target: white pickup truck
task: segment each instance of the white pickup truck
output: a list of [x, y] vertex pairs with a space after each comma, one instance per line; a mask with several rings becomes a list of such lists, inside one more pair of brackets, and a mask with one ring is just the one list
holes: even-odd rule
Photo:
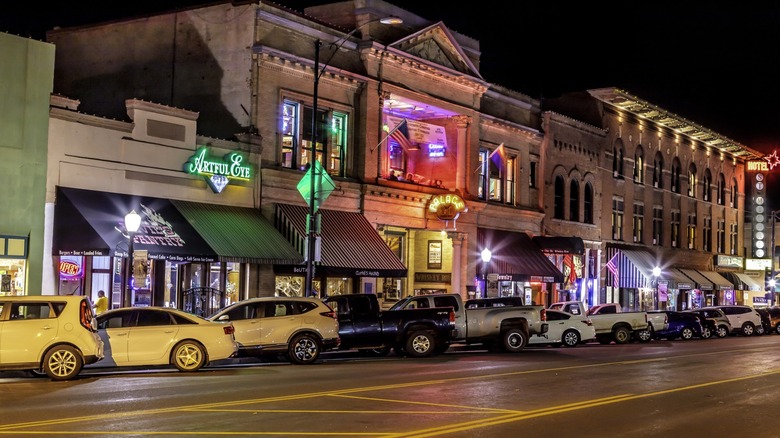
[[599, 343], [608, 344], [613, 341], [617, 344], [625, 344], [635, 339], [641, 342], [649, 342], [653, 336], [651, 327], [648, 323], [648, 314], [644, 312], [623, 312], [619, 303], [610, 303], [598, 305], [587, 310], [581, 301], [566, 301], [551, 304], [549, 308], [577, 315], [585, 314], [590, 318], [596, 329], [596, 337]]
[[407, 297], [395, 303], [389, 310], [414, 308], [443, 307], [453, 307], [455, 314], [455, 327], [458, 333], [452, 343], [481, 344], [491, 349], [499, 347], [505, 351], [518, 352], [524, 349], [532, 335], [543, 335], [550, 328], [546, 320], [546, 309], [542, 306], [534, 306], [522, 305], [521, 298], [488, 298], [463, 302], [460, 295], [452, 293], [414, 296]]

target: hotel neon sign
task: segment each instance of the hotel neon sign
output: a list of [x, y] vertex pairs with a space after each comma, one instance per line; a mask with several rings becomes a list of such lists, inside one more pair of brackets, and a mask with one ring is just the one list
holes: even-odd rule
[[203, 176], [210, 187], [215, 193], [221, 193], [225, 186], [233, 179], [248, 181], [252, 178], [252, 167], [243, 163], [245, 159], [242, 153], [236, 151], [230, 152], [225, 155], [221, 158], [212, 157], [208, 156], [208, 147], [201, 147], [184, 164], [184, 171], [190, 174]]

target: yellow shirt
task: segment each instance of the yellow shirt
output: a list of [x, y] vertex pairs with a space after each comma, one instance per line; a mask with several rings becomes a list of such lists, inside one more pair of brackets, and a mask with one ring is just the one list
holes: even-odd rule
[[107, 297], [103, 296], [98, 298], [95, 305], [95, 313], [98, 315], [104, 312], [108, 309], [108, 301]]

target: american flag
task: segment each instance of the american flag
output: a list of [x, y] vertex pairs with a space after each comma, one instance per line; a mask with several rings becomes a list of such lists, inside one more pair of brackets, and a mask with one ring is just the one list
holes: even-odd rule
[[617, 260], [619, 253], [615, 253], [615, 255], [608, 261], [606, 265], [607, 269], [611, 272], [613, 281], [613, 286], [615, 289], [619, 288], [619, 278], [618, 273]]
[[407, 123], [407, 119], [404, 118], [389, 133], [390, 137], [394, 139], [405, 151], [416, 150], [420, 148], [410, 143]]

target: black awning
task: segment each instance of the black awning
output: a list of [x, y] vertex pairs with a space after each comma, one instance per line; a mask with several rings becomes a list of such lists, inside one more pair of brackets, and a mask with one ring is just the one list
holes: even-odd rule
[[483, 266], [480, 253], [476, 255], [480, 272], [510, 276], [512, 281], [535, 281], [551, 283], [563, 283], [565, 277], [546, 256], [542, 253], [540, 249], [528, 235], [522, 232], [516, 232], [483, 228], [478, 228], [477, 242], [479, 253], [485, 248], [490, 250], [492, 255], [487, 267]]
[[[320, 262], [316, 264], [316, 275], [356, 277], [407, 277], [407, 268], [388, 246], [383, 239], [363, 215], [359, 213], [336, 210], [319, 209], [321, 216], [320, 243], [321, 241]], [[295, 247], [303, 247], [305, 243], [308, 207], [283, 204], [277, 204], [276, 213], [276, 226]], [[306, 265], [278, 265], [274, 265], [274, 271], [279, 274], [305, 274]]]
[[571, 254], [584, 255], [584, 243], [582, 239], [577, 237], [545, 236], [534, 236], [533, 240], [543, 252], [559, 254]]
[[214, 251], [168, 199], [137, 196], [61, 187], [57, 187], [54, 215], [54, 225], [53, 246], [54, 255], [66, 255], [127, 256], [128, 241], [124, 227], [124, 216], [134, 209], [142, 218], [141, 226], [134, 238], [134, 250], [147, 250], [149, 259], [163, 259], [185, 261], [217, 261], [217, 255]]

